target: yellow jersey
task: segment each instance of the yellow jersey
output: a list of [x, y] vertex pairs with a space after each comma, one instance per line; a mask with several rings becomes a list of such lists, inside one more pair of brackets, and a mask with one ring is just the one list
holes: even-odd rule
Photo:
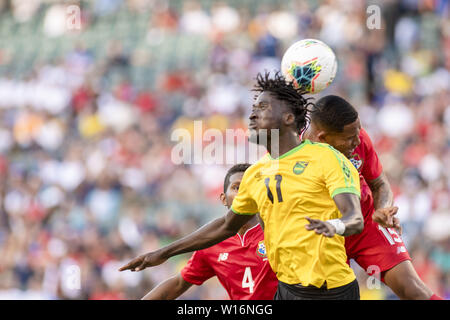
[[309, 231], [304, 227], [309, 223], [305, 218], [319, 219], [323, 221], [342, 217], [332, 198], [338, 193], [352, 193], [360, 196], [359, 175], [356, 169], [346, 157], [328, 144], [311, 142], [306, 139], [298, 146], [276, 159], [267, 154], [246, 170], [240, 185], [238, 194], [233, 201], [231, 209], [236, 214], [259, 214], [264, 224], [264, 233], [267, 256], [271, 266], [280, 281], [290, 284], [312, 285], [320, 288], [325, 282], [329, 289], [346, 285], [356, 278], [353, 271], [348, 265], [343, 236], [336, 235], [331, 238]]

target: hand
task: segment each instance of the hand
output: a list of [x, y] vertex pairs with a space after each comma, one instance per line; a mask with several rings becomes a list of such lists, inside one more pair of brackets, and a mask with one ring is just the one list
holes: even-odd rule
[[399, 219], [393, 216], [398, 213], [398, 207], [387, 207], [385, 208], [380, 208], [376, 210], [375, 211], [372, 216], [372, 220], [374, 221], [383, 227], [388, 228], [394, 228], [399, 235], [403, 234], [402, 233], [402, 229], [399, 222]]
[[314, 230], [317, 234], [321, 234], [327, 237], [332, 237], [335, 235], [336, 231], [335, 227], [327, 222], [315, 219], [312, 219], [308, 217], [305, 218], [311, 223], [307, 225], [306, 224], [306, 229], [311, 231]]
[[148, 267], [156, 266], [160, 264], [161, 264], [167, 260], [167, 258], [162, 257], [160, 251], [155, 251], [140, 256], [134, 259], [127, 264], [123, 266], [118, 270], [121, 271], [127, 270], [136, 271], [140, 271]]

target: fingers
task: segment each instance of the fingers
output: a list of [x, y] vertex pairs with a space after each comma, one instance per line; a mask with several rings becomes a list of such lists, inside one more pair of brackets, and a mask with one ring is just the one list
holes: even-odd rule
[[320, 227], [315, 229], [316, 234], [321, 234], [327, 237], [332, 237], [334, 235], [327, 226], [322, 226]]
[[310, 221], [310, 224], [308, 224], [305, 226], [307, 230], [313, 230], [314, 228], [314, 223], [312, 219], [308, 217], [306, 217], [306, 219], [309, 223]]
[[306, 216], [306, 219], [311, 223], [307, 225], [306, 224], [305, 228], [310, 231], [314, 230], [316, 234], [321, 234], [327, 237], [332, 237], [335, 235], [334, 234], [326, 222], [320, 221], [322, 220], [312, 219]]
[[310, 222], [310, 225], [316, 225], [320, 224], [321, 220], [316, 219], [312, 219], [308, 217], [305, 218]]
[[145, 259], [142, 259], [142, 263], [137, 267], [133, 270], [136, 271], [140, 271], [146, 268], [147, 266], [147, 259], [143, 258]]
[[136, 266], [140, 266], [142, 262], [141, 257], [134, 259], [124, 266], [123, 266], [118, 270], [121, 271], [129, 270], [134, 271], [136, 267]]
[[390, 207], [388, 208], [384, 208], [386, 209], [385, 213], [388, 220], [388, 221], [392, 221], [393, 216], [397, 214], [398, 211], [398, 207]]
[[315, 229], [316, 228], [320, 226], [320, 220], [312, 219], [308, 217], [305, 218], [311, 223], [305, 226], [307, 230], [311, 230], [310, 231]]
[[134, 260], [125, 265], [120, 268], [119, 267], [119, 271], [122, 271], [127, 270], [133, 268]]
[[385, 208], [377, 209], [372, 216], [372, 220], [384, 227], [390, 228], [394, 228], [395, 227], [394, 218], [393, 216], [398, 213], [398, 207], [389, 207]]
[[398, 218], [394, 218], [393, 221], [394, 228], [399, 235], [402, 235], [402, 228], [399, 222], [399, 219]]

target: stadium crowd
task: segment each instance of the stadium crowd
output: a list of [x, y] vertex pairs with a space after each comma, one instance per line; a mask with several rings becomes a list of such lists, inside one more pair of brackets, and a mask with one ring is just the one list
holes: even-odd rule
[[[431, 289], [446, 299], [450, 298], [450, 134], [450, 34], [449, 5], [447, 1], [294, 1], [225, 1], [207, 5], [207, 1], [166, 2], [157, 0], [29, 1], [0, 0], [0, 21], [8, 16], [16, 26], [35, 18], [42, 33], [42, 47], [60, 37], [75, 39], [66, 51], [50, 60], [35, 59], [30, 69], [15, 72], [22, 61], [6, 49], [0, 25], [0, 299], [139, 299], [159, 281], [178, 272], [190, 256], [184, 255], [143, 273], [116, 272], [121, 263], [191, 232], [201, 225], [225, 212], [218, 200], [226, 170], [234, 163], [175, 165], [171, 159], [174, 145], [171, 134], [177, 127], [193, 131], [193, 120], [203, 120], [203, 129], [245, 129], [253, 95], [251, 90], [256, 72], [278, 69], [283, 51], [294, 41], [303, 38], [318, 38], [330, 45], [338, 57], [338, 73], [332, 85], [320, 95], [339, 94], [357, 106], [363, 125], [371, 136], [393, 189], [404, 239], [418, 273]], [[103, 21], [111, 21], [124, 10], [134, 16], [146, 11], [148, 18], [138, 42], [157, 45], [176, 35], [177, 39], [194, 36], [206, 44], [204, 52], [198, 51], [201, 63], [186, 64], [186, 56], [170, 55], [176, 61], [167, 68], [153, 68], [153, 80], [143, 85], [131, 71], [151, 65], [165, 53], [127, 46], [112, 33], [94, 46], [84, 41], [83, 34]], [[192, 299], [228, 298], [216, 280], [192, 289], [182, 297]], [[368, 287], [369, 279], [356, 266], [363, 299], [396, 299], [389, 289]], [[64, 18], [69, 4], [81, 7], [80, 30], [67, 30]], [[371, 30], [366, 23], [370, 3], [381, 8], [381, 28]], [[58, 22], [63, 14], [63, 28]]]

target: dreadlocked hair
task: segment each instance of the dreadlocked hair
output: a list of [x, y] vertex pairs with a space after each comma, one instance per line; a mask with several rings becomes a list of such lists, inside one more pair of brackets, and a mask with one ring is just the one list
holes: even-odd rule
[[270, 78], [270, 73], [266, 71], [264, 74], [258, 73], [256, 77], [256, 84], [253, 90], [260, 93], [264, 91], [269, 92], [275, 96], [278, 100], [283, 101], [289, 106], [294, 115], [296, 127], [299, 134], [303, 131], [309, 121], [308, 106], [315, 106], [311, 101], [312, 97], [306, 99], [303, 95], [307, 93], [306, 91], [294, 87], [292, 82], [288, 82], [282, 74], [278, 70], [275, 74], [273, 78]]

